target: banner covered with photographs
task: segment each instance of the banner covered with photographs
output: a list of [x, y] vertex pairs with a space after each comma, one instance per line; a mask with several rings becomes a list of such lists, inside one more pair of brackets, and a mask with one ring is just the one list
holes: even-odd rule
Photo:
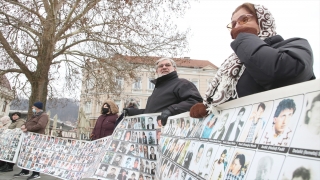
[[133, 179], [151, 180], [155, 178], [158, 155], [158, 148], [157, 144], [159, 143], [160, 135], [160, 129], [157, 123], [157, 118], [159, 114], [141, 114], [143, 115], [125, 117], [117, 127], [112, 135], [110, 144], [101, 162], [98, 166], [98, 168], [94, 175], [95, 178], [102, 179], [128, 179], [135, 180]]
[[90, 177], [92, 177], [95, 172], [98, 168], [98, 165], [105, 153], [110, 141], [109, 137], [102, 138], [94, 141], [85, 141], [70, 139], [59, 137], [52, 137], [45, 135], [28, 132], [24, 134], [21, 145], [20, 153], [17, 165], [21, 168], [46, 174], [63, 179], [80, 179]]
[[22, 133], [17, 129], [4, 132], [0, 130], [1, 140], [0, 146], [2, 159], [10, 158], [14, 163], [19, 149], [20, 153], [17, 163], [19, 167], [40, 172], [63, 179], [82, 179], [82, 178], [144, 180], [162, 179], [175, 180], [179, 179], [184, 180], [208, 179], [212, 180], [277, 179], [320, 179], [320, 79], [318, 83], [310, 82], [298, 84], [291, 87], [282, 88], [242, 98], [225, 103], [219, 106], [219, 114], [211, 114], [204, 118], [191, 118], [188, 112], [169, 117], [166, 126], [160, 128], [158, 124], [159, 114], [144, 114], [135, 116], [125, 117], [117, 127], [112, 135], [95, 141], [85, 141], [49, 136], [33, 133]]
[[21, 137], [22, 131], [19, 129], [0, 129], [0, 160], [8, 162], [15, 163], [18, 157], [20, 147], [21, 143], [22, 135]]
[[241, 106], [235, 106], [228, 108], [220, 109], [220, 113], [216, 115], [210, 114], [206, 118], [198, 119], [189, 117], [189, 112], [170, 117], [169, 118], [166, 126], [161, 129], [161, 136], [159, 146], [159, 155], [156, 179], [184, 179], [188, 180], [199, 179], [206, 179], [217, 180], [224, 179], [231, 180], [254, 179], [300, 179], [320, 179], [320, 87], [317, 91], [307, 92], [303, 94], [299, 93], [288, 97], [284, 96], [280, 98], [247, 104], [243, 102]]

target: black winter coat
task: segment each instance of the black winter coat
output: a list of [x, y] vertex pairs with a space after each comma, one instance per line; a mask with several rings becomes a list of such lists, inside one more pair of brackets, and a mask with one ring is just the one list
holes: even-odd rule
[[300, 38], [293, 38], [285, 40], [279, 35], [267, 38], [263, 42], [258, 36], [248, 33], [240, 33], [237, 37], [231, 44], [231, 46], [235, 53], [246, 68], [239, 80], [236, 87], [239, 98], [241, 97], [269, 90], [310, 80], [315, 79], [313, 71], [313, 55], [312, 50], [307, 40]]
[[146, 109], [129, 109], [129, 116], [133, 115], [149, 113], [156, 113], [161, 112], [166, 109], [167, 109], [174, 115], [189, 111], [192, 106], [197, 103], [203, 101], [203, 100], [198, 90], [195, 85], [191, 82], [187, 80], [182, 78], [178, 78], [177, 72], [173, 70], [173, 72], [158, 78], [152, 81], [155, 85], [154, 89], [151, 96], [149, 96], [146, 106]]

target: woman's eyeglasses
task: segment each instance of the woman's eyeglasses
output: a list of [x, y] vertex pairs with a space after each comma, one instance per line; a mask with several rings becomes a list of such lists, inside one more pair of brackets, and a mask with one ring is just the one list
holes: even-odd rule
[[238, 22], [239, 25], [243, 25], [245, 24], [250, 20], [253, 15], [251, 14], [243, 14], [245, 15], [241, 15], [237, 20], [238, 21], [233, 21], [227, 25], [228, 30], [230, 31], [235, 27]]

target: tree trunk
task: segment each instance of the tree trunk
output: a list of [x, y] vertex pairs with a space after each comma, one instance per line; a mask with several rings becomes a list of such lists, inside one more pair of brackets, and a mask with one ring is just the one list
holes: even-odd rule
[[32, 77], [36, 80], [32, 81], [30, 81], [31, 83], [31, 95], [29, 101], [28, 118], [29, 120], [33, 113], [32, 111], [32, 107], [35, 102], [40, 101], [43, 103], [43, 111], [47, 110], [45, 109], [46, 105], [48, 90], [47, 91], [49, 81], [47, 77], [48, 77], [48, 71], [46, 74], [42, 74], [42, 76], [41, 77], [37, 76]]

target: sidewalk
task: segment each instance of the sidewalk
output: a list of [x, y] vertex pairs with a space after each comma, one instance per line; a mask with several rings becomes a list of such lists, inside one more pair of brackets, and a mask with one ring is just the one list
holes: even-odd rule
[[[25, 180], [29, 177], [22, 176], [24, 177], [13, 177], [13, 175], [19, 173], [21, 170], [22, 169], [16, 166], [14, 166], [14, 170], [11, 172], [0, 172], [0, 180]], [[60, 180], [60, 178], [58, 178], [51, 176], [41, 173], [40, 172], [41, 179], [46, 180]], [[82, 179], [85, 180], [94, 180], [90, 178], [84, 178], [86, 179]], [[31, 171], [30, 174], [31, 176]]]

